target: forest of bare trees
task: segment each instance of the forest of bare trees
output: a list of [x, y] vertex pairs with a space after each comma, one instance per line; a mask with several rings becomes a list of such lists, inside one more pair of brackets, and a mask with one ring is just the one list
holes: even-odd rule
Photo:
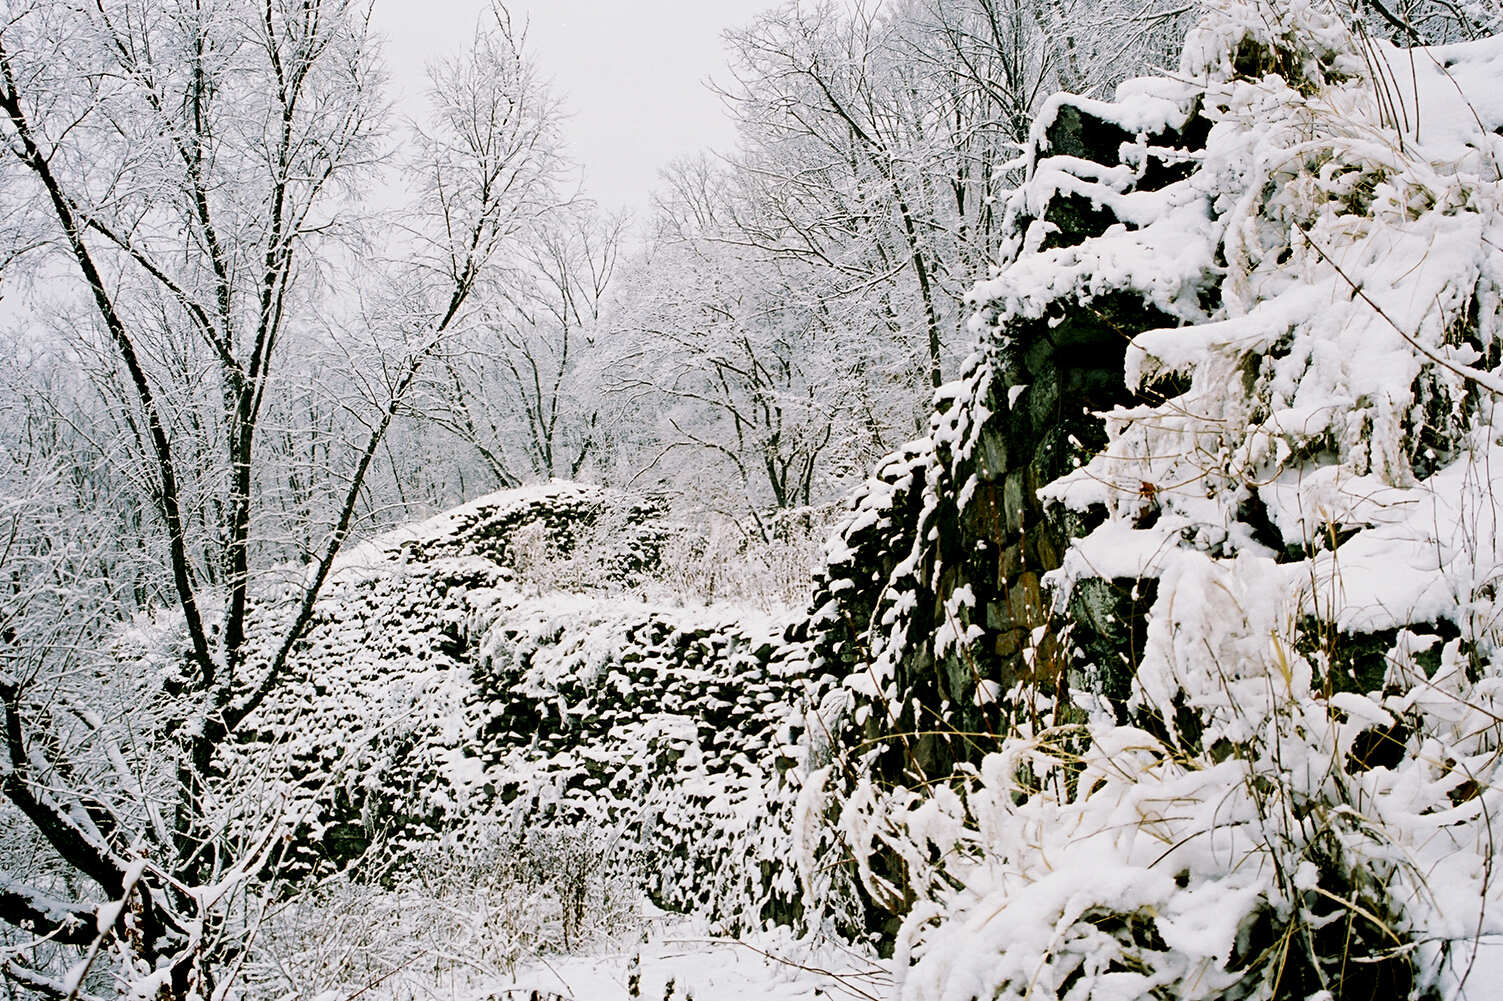
[[[76, 994], [87, 963], [64, 984], [43, 973], [47, 949], [111, 941], [175, 996], [211, 987], [205, 958], [219, 947], [230, 902], [279, 847], [273, 816], [250, 842], [225, 840], [214, 755], [276, 686], [342, 545], [370, 509], [370, 473], [392, 422], [414, 396], [423, 370], [479, 321], [508, 266], [517, 234], [556, 205], [560, 149], [556, 112], [500, 8], [462, 56], [432, 71], [433, 119], [398, 150], [387, 149], [379, 68], [361, 9], [339, 0], [264, 5], [24, 5], [10, 8], [0, 39], [0, 106], [7, 118], [5, 176], [13, 238], [6, 282], [35, 290], [15, 332], [16, 370], [5, 400], [6, 574], [4, 709], [9, 853], [0, 911], [46, 946], [30, 965], [7, 959], [7, 975], [41, 993]], [[188, 649], [173, 678], [100, 682], [111, 669], [107, 638], [135, 613], [171, 607]], [[386, 219], [356, 197], [380, 169], [400, 169], [414, 198]], [[95, 919], [97, 900], [118, 901], [112, 920]]]
[[[431, 70], [428, 118], [393, 121], [365, 6], [355, 0], [10, 0], [0, 10], [0, 314], [0, 698], [4, 712], [0, 854], [0, 959], [7, 980], [44, 996], [74, 999], [115, 970], [142, 996], [209, 998], [241, 954], [237, 930], [292, 821], [274, 804], [227, 803], [218, 754], [276, 687], [346, 540], [499, 488], [563, 477], [663, 494], [684, 519], [763, 536], [774, 512], [836, 500], [866, 476], [875, 460], [924, 430], [933, 394], [968, 351], [966, 291], [1010, 253], [1000, 204], [1026, 168], [1019, 158], [1033, 115], [1054, 91], [1107, 95], [1123, 78], [1168, 64], [1195, 7], [1133, 0], [912, 0], [788, 3], [729, 33], [733, 63], [717, 84], [738, 128], [739, 145], [668, 166], [646, 220], [606, 214], [572, 186], [558, 102], [503, 6], [482, 19], [472, 43]], [[1433, 41], [1478, 36], [1488, 25], [1486, 3], [1366, 0], [1358, 13], [1375, 33]], [[133, 632], [154, 615], [182, 635], [179, 663], [133, 658]], [[251, 810], [261, 823], [226, 825]]]

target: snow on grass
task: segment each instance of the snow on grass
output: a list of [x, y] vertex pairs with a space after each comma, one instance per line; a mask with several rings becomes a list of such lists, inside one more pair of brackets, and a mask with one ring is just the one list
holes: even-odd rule
[[738, 940], [698, 936], [691, 925], [679, 922], [662, 929], [648, 941], [628, 949], [593, 955], [552, 957], [526, 965], [512, 978], [491, 983], [486, 993], [492, 996], [526, 998], [534, 989], [546, 998], [551, 993], [580, 1001], [784, 1001], [823, 1001], [827, 999], [858, 1001], [888, 997], [892, 979], [886, 963], [854, 948], [826, 944], [820, 948], [773, 935]]
[[[384, 1001], [559, 1001], [839, 1001], [875, 1001], [891, 994], [890, 964], [865, 950], [829, 940], [797, 940], [784, 931], [767, 931], [734, 939], [712, 934], [700, 920], [665, 914], [644, 901], [628, 919], [568, 950], [507, 941], [528, 923], [527, 909], [536, 903], [515, 892], [484, 907], [459, 898], [420, 902], [438, 922], [424, 927], [419, 916], [374, 899], [373, 914], [357, 915], [322, 909], [312, 915], [322, 922], [314, 936], [286, 942], [274, 932], [236, 989], [250, 987], [249, 997]], [[458, 934], [447, 926], [457, 920], [467, 926]]]

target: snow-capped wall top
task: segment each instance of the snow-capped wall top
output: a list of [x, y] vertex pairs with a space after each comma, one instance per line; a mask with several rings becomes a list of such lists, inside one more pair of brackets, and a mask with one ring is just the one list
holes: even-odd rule
[[665, 534], [660, 506], [640, 497], [596, 486], [558, 480], [492, 492], [426, 519], [398, 527], [345, 548], [336, 562], [336, 572], [347, 575], [375, 569], [393, 560], [430, 560], [443, 556], [483, 555], [509, 565], [517, 559], [518, 532], [528, 526], [536, 526], [538, 538], [519, 540], [544, 546], [554, 557], [567, 555], [583, 534], [598, 527], [602, 543], [621, 551], [595, 554], [605, 562], [651, 562]]

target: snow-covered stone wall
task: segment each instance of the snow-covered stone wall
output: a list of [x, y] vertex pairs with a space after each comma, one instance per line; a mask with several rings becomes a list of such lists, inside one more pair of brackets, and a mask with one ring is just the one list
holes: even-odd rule
[[852, 858], [875, 927], [894, 928], [905, 997], [1460, 997], [1496, 981], [1503, 913], [1491, 832], [1500, 790], [1498, 461], [1499, 307], [1503, 271], [1503, 38], [1409, 52], [1355, 33], [1318, 4], [1226, 1], [1190, 37], [1176, 74], [1127, 82], [1112, 102], [1057, 96], [1035, 125], [1026, 183], [1009, 202], [1016, 238], [998, 272], [974, 291], [979, 348], [960, 381], [944, 390], [929, 435], [881, 468], [834, 544], [811, 631], [813, 665], [845, 674], [847, 760], [818, 776], [828, 858]]
[[254, 808], [281, 801], [300, 822], [279, 871], [292, 880], [356, 863], [374, 878], [399, 878], [404, 860], [446, 840], [494, 839], [502, 850], [545, 828], [576, 837], [589, 865], [629, 864], [652, 877], [648, 889], [663, 906], [721, 917], [728, 926], [797, 920], [802, 897], [774, 816], [788, 816], [806, 760], [803, 707], [813, 686], [800, 645], [785, 641], [786, 622], [740, 611], [659, 607], [597, 587], [575, 593], [541, 589], [514, 572], [518, 562], [577, 558], [620, 579], [648, 568], [669, 531], [656, 508], [618, 493], [559, 483], [497, 494], [365, 543], [344, 555], [284, 683], [226, 764], [241, 773]]
[[[1027, 180], [1006, 205], [1014, 236], [997, 270], [974, 291], [976, 354], [939, 397], [928, 435], [882, 462], [833, 539], [807, 615], [778, 619], [528, 591], [510, 570], [539, 535], [567, 549], [574, 521], [626, 503], [576, 487], [492, 498], [351, 554], [299, 656], [306, 669], [254, 737], [295, 764], [292, 800], [314, 806], [298, 858], [307, 867], [343, 864], [374, 844], [398, 865], [405, 846], [494, 826], [550, 825], [627, 833], [649, 861], [659, 901], [740, 921], [788, 921], [872, 934], [893, 948], [905, 998], [1461, 997], [1503, 975], [1503, 908], [1491, 819], [1503, 805], [1498, 506], [1503, 197], [1503, 40], [1405, 52], [1352, 31], [1316, 4], [1223, 0], [1189, 38], [1177, 73], [1125, 83], [1112, 102], [1061, 95], [1046, 104], [1027, 151]], [[621, 521], [620, 573], [650, 561], [662, 538], [646, 509]]]

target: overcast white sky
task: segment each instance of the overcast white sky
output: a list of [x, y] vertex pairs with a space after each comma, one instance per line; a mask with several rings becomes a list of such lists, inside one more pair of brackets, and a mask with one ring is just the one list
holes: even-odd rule
[[[707, 148], [728, 150], [735, 134], [718, 98], [705, 87], [705, 79], [726, 80], [726, 52], [719, 33], [750, 21], [758, 12], [778, 5], [777, 0], [511, 0], [506, 4], [516, 24], [529, 23], [529, 46], [542, 73], [552, 78], [571, 115], [565, 129], [573, 157], [582, 164], [587, 193], [608, 206], [644, 211], [658, 170], [673, 158]], [[423, 68], [433, 57], [458, 51], [470, 35], [488, 0], [375, 0], [375, 25], [387, 38], [385, 53], [395, 92], [423, 87]], [[422, 110], [393, 93], [403, 111], [416, 115]]]

